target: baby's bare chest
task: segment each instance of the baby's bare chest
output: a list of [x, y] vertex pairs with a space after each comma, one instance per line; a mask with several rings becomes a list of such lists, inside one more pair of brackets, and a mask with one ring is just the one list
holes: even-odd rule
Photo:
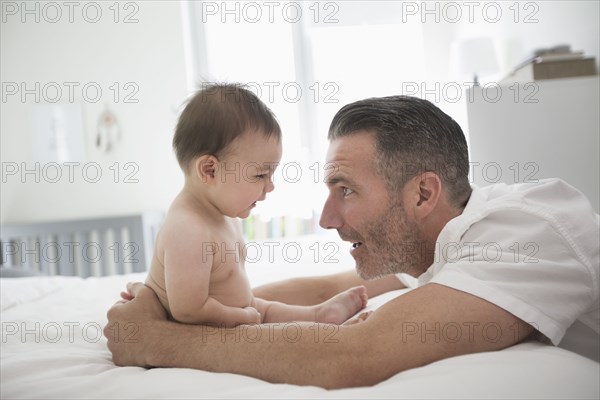
[[245, 307], [251, 305], [252, 299], [251, 287], [244, 266], [245, 256], [243, 242], [215, 243], [212, 250], [212, 265], [209, 288], [209, 295], [213, 297], [221, 302], [230, 306]]

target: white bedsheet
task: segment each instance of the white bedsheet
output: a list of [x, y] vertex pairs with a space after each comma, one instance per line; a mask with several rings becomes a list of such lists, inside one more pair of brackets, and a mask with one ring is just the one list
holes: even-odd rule
[[[185, 369], [146, 369], [134, 367], [115, 367], [100, 329], [106, 324], [106, 311], [114, 302], [127, 281], [144, 280], [144, 274], [83, 279], [58, 277], [1, 279], [2, 303], [1, 381], [0, 394], [1, 399], [18, 398], [323, 398], [581, 398], [599, 399], [600, 395], [600, 364], [569, 351], [537, 343], [524, 343], [499, 352], [475, 354], [447, 359], [419, 368], [400, 373], [376, 386], [327, 391], [319, 387], [272, 384], [249, 377], [231, 374], [221, 374]], [[310, 267], [286, 266], [260, 262], [248, 266], [251, 281], [254, 285], [291, 275], [334, 272], [348, 266], [349, 257], [340, 253], [339, 262], [329, 265], [322, 262]], [[375, 308], [402, 292], [398, 291], [371, 300], [369, 307]]]

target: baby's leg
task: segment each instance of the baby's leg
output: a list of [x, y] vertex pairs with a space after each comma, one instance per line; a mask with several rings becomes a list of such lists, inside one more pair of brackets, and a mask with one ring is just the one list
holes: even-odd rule
[[303, 306], [291, 305], [259, 299], [255, 299], [257, 309], [261, 313], [264, 323], [298, 321], [312, 321], [324, 323], [341, 324], [366, 306], [367, 302], [367, 292], [365, 286], [358, 286], [347, 290], [318, 305], [312, 306]]

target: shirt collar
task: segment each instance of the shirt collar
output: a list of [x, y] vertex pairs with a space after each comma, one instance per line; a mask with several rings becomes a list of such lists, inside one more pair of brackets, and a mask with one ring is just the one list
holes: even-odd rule
[[462, 236], [467, 229], [475, 222], [480, 219], [480, 214], [487, 197], [482, 190], [478, 186], [472, 185], [472, 191], [468, 201], [462, 213], [449, 221], [439, 233], [436, 243], [434, 257], [434, 261], [430, 267], [422, 274], [418, 278], [418, 287], [430, 281], [435, 274], [439, 271], [446, 262], [438, 252], [448, 243], [459, 243]]

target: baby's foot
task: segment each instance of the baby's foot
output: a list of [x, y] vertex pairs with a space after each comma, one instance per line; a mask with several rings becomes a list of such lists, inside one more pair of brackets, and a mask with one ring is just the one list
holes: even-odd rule
[[317, 306], [316, 317], [316, 322], [337, 324], [341, 324], [366, 306], [368, 298], [366, 287], [362, 286], [357, 286], [342, 292]]

